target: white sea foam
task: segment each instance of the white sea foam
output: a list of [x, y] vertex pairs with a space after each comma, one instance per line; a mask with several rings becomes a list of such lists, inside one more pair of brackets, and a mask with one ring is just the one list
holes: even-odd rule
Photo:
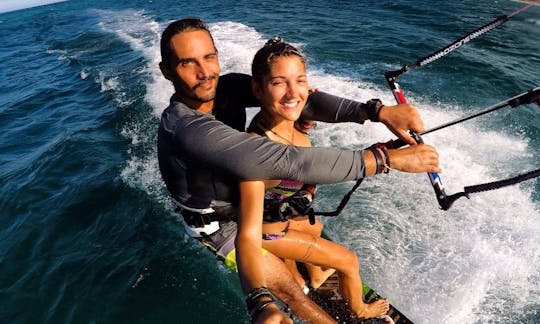
[[49, 54], [54, 55], [58, 55], [58, 60], [66, 60], [68, 59], [67, 50], [46, 50], [46, 53]]
[[23, 1], [19, 0], [3, 0], [0, 4], [0, 13], [19, 10], [29, 8], [60, 2], [63, 2], [67, 0], [27, 0]]
[[[251, 62], [257, 50], [264, 44], [265, 40], [256, 30], [240, 23], [232, 22], [223, 22], [221, 23], [211, 24], [210, 27], [216, 46], [219, 52], [220, 65], [222, 73], [235, 72], [250, 74], [251, 68]], [[239, 40], [239, 35], [241, 35], [242, 41]]]
[[152, 107], [160, 107], [155, 109], [154, 113], [157, 117], [167, 105], [170, 97], [174, 90], [169, 81], [165, 80], [162, 76], [158, 65], [160, 61], [159, 41], [163, 27], [146, 14], [144, 10], [123, 10], [119, 12], [106, 10], [94, 10], [101, 18], [99, 25], [104, 31], [114, 34], [120, 39], [130, 46], [135, 51], [140, 52], [147, 61], [146, 65], [143, 70], [137, 72], [150, 78], [147, 89], [146, 100], [150, 103]]
[[[455, 323], [500, 322], [511, 304], [513, 314], [538, 309], [540, 254], [540, 213], [538, 204], [531, 198], [532, 186], [525, 184], [485, 193], [471, 195], [471, 200], [458, 200], [450, 211], [439, 210], [431, 187], [425, 174], [405, 174], [394, 171], [387, 175], [373, 177], [366, 180], [341, 217], [326, 222], [334, 237], [359, 253], [364, 278], [386, 296], [417, 323]], [[514, 175], [520, 169], [508, 165], [528, 169], [535, 167], [533, 162], [527, 162], [528, 141], [520, 136], [485, 128], [481, 124], [471, 121], [426, 136], [425, 141], [438, 147], [443, 172], [442, 176], [449, 193], [457, 192], [467, 185], [480, 183]], [[146, 98], [157, 118], [168, 103], [173, 88], [159, 73], [159, 29], [149, 17], [140, 16], [141, 33], [134, 32], [128, 22], [117, 35], [148, 58], [146, 72], [149, 76]], [[222, 72], [248, 72], [253, 53], [263, 44], [266, 37], [250, 27], [235, 22], [221, 22], [210, 25], [220, 54]], [[374, 142], [395, 138], [383, 125], [367, 122], [363, 125], [349, 124], [320, 124], [313, 133], [314, 142], [323, 146], [362, 148]], [[322, 72], [315, 66], [310, 66], [310, 83], [323, 91], [361, 101], [377, 97], [390, 104], [393, 100], [388, 90], [358, 80], [341, 77]], [[144, 190], [159, 201], [166, 201], [157, 164], [155, 150], [151, 149], [144, 158], [134, 154], [122, 173], [123, 181]], [[419, 105], [426, 129], [459, 117], [459, 108], [431, 102], [408, 93], [409, 100]], [[129, 125], [123, 132], [135, 146], [145, 137], [154, 136], [144, 132], [148, 128]], [[325, 185], [318, 205], [333, 206], [337, 197], [324, 196]], [[347, 184], [334, 186], [343, 191]]]
[[531, 19], [527, 19], [526, 21], [532, 23], [536, 25], [540, 25], [540, 19], [535, 19], [529, 18]]
[[[145, 78], [149, 77], [147, 88], [146, 99], [154, 109], [156, 119], [167, 104], [170, 96], [174, 90], [168, 81], [162, 77], [158, 67], [160, 61], [159, 48], [159, 40], [162, 28], [158, 23], [147, 16], [143, 10], [124, 10], [119, 12], [107, 10], [94, 10], [101, 19], [99, 25], [101, 29], [114, 35], [127, 44], [135, 51], [140, 52], [146, 61], [146, 65], [138, 73]], [[163, 195], [163, 184], [159, 173], [155, 147], [151, 146], [147, 155], [141, 156], [134, 151], [130, 151], [130, 160], [121, 173], [121, 177], [125, 183], [144, 190], [157, 201], [167, 204], [167, 195]], [[147, 130], [146, 124], [139, 124], [130, 122], [123, 125], [121, 135], [130, 140], [132, 146], [136, 147], [147, 143], [147, 137], [152, 136]], [[114, 90], [116, 95], [125, 98], [125, 94], [122, 90], [117, 78], [108, 76], [101, 71], [98, 75], [98, 81], [101, 85], [103, 90]], [[140, 123], [149, 123], [152, 121], [146, 120]]]
[[[507, 303], [518, 300], [524, 302], [515, 304], [512, 313], [523, 311], [537, 305], [535, 296], [540, 290], [537, 279], [535, 286], [529, 283], [539, 276], [540, 256], [535, 247], [540, 243], [540, 215], [538, 206], [532, 199], [531, 186], [521, 185], [485, 193], [471, 195], [471, 200], [459, 200], [451, 210], [446, 212], [438, 210], [433, 192], [425, 175], [405, 175], [394, 172], [387, 176], [379, 176], [366, 180], [363, 186], [371, 192], [355, 194], [348, 212], [353, 214], [334, 222], [342, 222], [336, 232], [340, 240], [360, 253], [364, 265], [368, 264], [363, 277], [388, 296], [418, 323], [440, 322], [449, 323], [498, 322], [500, 315], [508, 312]], [[534, 170], [534, 161], [526, 163], [528, 141], [517, 136], [484, 129], [473, 121], [425, 136], [425, 140], [438, 148], [448, 194], [459, 191], [465, 186], [491, 181], [518, 174], [520, 170]], [[385, 128], [367, 123], [363, 126], [322, 125], [315, 131], [316, 141], [326, 146], [364, 147], [376, 141], [384, 141], [392, 137]], [[330, 76], [323, 76], [318, 85], [351, 98], [362, 100], [374, 96], [389, 100], [378, 89], [367, 89], [359, 82], [344, 80]], [[456, 114], [446, 112], [444, 107], [422, 102], [422, 115], [428, 127], [457, 118]], [[364, 223], [356, 219], [364, 212], [375, 219], [369, 223]], [[516, 163], [524, 168], [505, 167]], [[512, 287], [511, 291], [500, 288], [505, 285]]]
[[101, 70], [96, 77], [96, 82], [98, 82], [101, 86], [101, 92], [105, 92], [113, 90], [118, 90], [120, 86], [120, 82], [118, 81], [118, 77], [114, 76], [110, 76], [105, 73]]
[[[103, 93], [108, 93], [112, 96], [115, 103], [120, 107], [128, 107], [132, 102], [127, 96], [125, 89], [117, 75], [111, 75], [110, 72], [100, 71], [95, 75], [94, 81], [100, 85], [100, 91]], [[89, 74], [85, 71], [81, 71], [80, 76], [83, 79], [87, 78]]]

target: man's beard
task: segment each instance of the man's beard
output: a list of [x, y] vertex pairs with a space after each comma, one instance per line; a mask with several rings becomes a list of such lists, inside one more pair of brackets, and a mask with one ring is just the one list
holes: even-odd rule
[[192, 91], [193, 96], [190, 98], [204, 103], [207, 102], [214, 100], [216, 92], [216, 87], [214, 87], [210, 93], [205, 96], [197, 96], [196, 91], [197, 88], [207, 81], [213, 81], [218, 78], [215, 76], [211, 76], [213, 77], [209, 77], [204, 80], [200, 81], [198, 84], [193, 87], [192, 86], [193, 93]]
[[176, 78], [176, 92], [180, 94], [180, 95], [196, 102], [204, 103], [209, 102], [215, 99], [216, 90], [217, 86], [210, 92], [202, 96], [197, 94], [196, 90], [204, 83], [207, 81], [216, 80], [218, 76], [212, 76], [200, 81], [194, 86], [190, 88], [188, 85], [179, 78]]
[[215, 99], [215, 95], [216, 91], [215, 90], [205, 96], [199, 96], [194, 93], [185, 94], [184, 96], [192, 100], [197, 102], [204, 103], [209, 102]]

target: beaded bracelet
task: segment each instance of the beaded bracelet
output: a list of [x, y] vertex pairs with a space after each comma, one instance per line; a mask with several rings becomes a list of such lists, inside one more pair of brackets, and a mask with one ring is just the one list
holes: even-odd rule
[[[276, 301], [273, 295], [266, 287], [262, 286], [255, 288], [249, 292], [245, 299], [249, 314], [250, 314], [251, 320], [253, 322], [267, 306]], [[271, 299], [263, 302], [260, 302], [260, 298], [267, 297]]]
[[263, 311], [266, 307], [275, 302], [272, 300], [261, 303], [255, 310], [254, 309], [251, 313], [250, 311], [251, 321], [253, 324], [258, 317]]
[[389, 155], [387, 149], [385, 145], [381, 143], [377, 143], [379, 144], [375, 144], [369, 148], [368, 148], [373, 154], [375, 158], [376, 162], [376, 174], [383, 173], [388, 173], [391, 168], [389, 165], [390, 165], [390, 160]]
[[369, 152], [370, 150], [374, 156], [376, 164], [376, 167], [375, 174], [377, 174], [381, 173], [381, 167], [383, 167], [383, 164], [381, 160], [380, 156], [375, 148], [369, 148]]

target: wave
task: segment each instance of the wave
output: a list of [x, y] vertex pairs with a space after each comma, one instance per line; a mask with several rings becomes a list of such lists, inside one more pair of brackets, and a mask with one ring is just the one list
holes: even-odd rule
[[[540, 243], [540, 206], [533, 198], [534, 186], [528, 183], [487, 193], [472, 195], [470, 200], [459, 200], [449, 212], [439, 211], [426, 175], [394, 173], [369, 178], [354, 197], [343, 215], [338, 218], [325, 220], [329, 232], [341, 242], [355, 250], [362, 261], [363, 277], [418, 323], [438, 322], [449, 323], [496, 322], [511, 318], [507, 314], [526, 313], [538, 308], [537, 296], [540, 291], [540, 253], [537, 248]], [[438, 148], [448, 193], [458, 191], [464, 186], [503, 178], [536, 167], [528, 159], [529, 141], [525, 136], [489, 128], [479, 122], [469, 122], [428, 136], [424, 139]], [[107, 12], [102, 27], [111, 31], [145, 57], [146, 97], [156, 123], [162, 110], [166, 107], [173, 88], [161, 75], [158, 68], [160, 32], [166, 24], [159, 24], [142, 10], [130, 14]], [[222, 72], [249, 72], [251, 59], [258, 48], [264, 44], [267, 37], [251, 27], [231, 20], [209, 24], [220, 54]], [[358, 149], [378, 141], [384, 141], [394, 138], [382, 125], [367, 123], [363, 125], [320, 124], [312, 134], [316, 145]], [[166, 204], [167, 199], [157, 165], [155, 146], [145, 147], [144, 153], [133, 153], [122, 173], [122, 179], [130, 185], [144, 191], [159, 202]], [[309, 66], [310, 83], [323, 91], [361, 101], [377, 97], [389, 104], [393, 99], [387, 90], [360, 80], [333, 75], [315, 66]], [[471, 108], [432, 102], [427, 98], [411, 93], [408, 98], [418, 105], [427, 128], [455, 119]], [[153, 142], [155, 129], [144, 126], [145, 120], [126, 125], [122, 132], [136, 146]], [[320, 206], [333, 205], [338, 198], [334, 192], [345, 191], [346, 183], [332, 186], [321, 186]], [[506, 285], [513, 289], [502, 289]]]
[[25, 1], [13, 0], [4, 0], [0, 5], [0, 13], [15, 11], [25, 9], [46, 5], [61, 2], [68, 1], [66, 0], [29, 0]]

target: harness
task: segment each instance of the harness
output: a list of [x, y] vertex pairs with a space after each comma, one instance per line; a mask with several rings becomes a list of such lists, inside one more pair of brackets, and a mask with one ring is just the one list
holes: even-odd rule
[[[311, 184], [306, 184], [299, 182], [288, 180], [282, 180], [277, 187], [267, 189], [265, 194], [264, 205], [263, 221], [268, 223], [277, 222], [286, 222], [290, 217], [300, 215], [309, 215], [310, 224], [315, 224], [314, 212], [312, 207], [312, 203], [316, 192], [316, 186]], [[262, 124], [258, 113], [253, 119], [248, 128], [247, 131], [266, 137], [265, 130]], [[306, 130], [298, 129], [303, 132]], [[294, 127], [298, 127], [296, 123]]]
[[298, 183], [291, 181], [282, 181], [278, 187], [268, 189], [265, 195], [263, 221], [266, 222], [282, 222], [287, 221], [290, 217], [300, 215], [313, 215], [312, 203], [316, 192], [316, 185], [306, 184], [301, 185], [300, 189], [291, 192], [289, 188], [284, 188], [283, 184]]
[[237, 208], [233, 206], [230, 202], [218, 201], [213, 200], [208, 208], [193, 208], [185, 205], [175, 199], [172, 200], [176, 206], [175, 211], [181, 214], [184, 222], [187, 226], [185, 226], [191, 237], [202, 237], [206, 235], [211, 235], [220, 229], [219, 222], [228, 222], [237, 220]]

